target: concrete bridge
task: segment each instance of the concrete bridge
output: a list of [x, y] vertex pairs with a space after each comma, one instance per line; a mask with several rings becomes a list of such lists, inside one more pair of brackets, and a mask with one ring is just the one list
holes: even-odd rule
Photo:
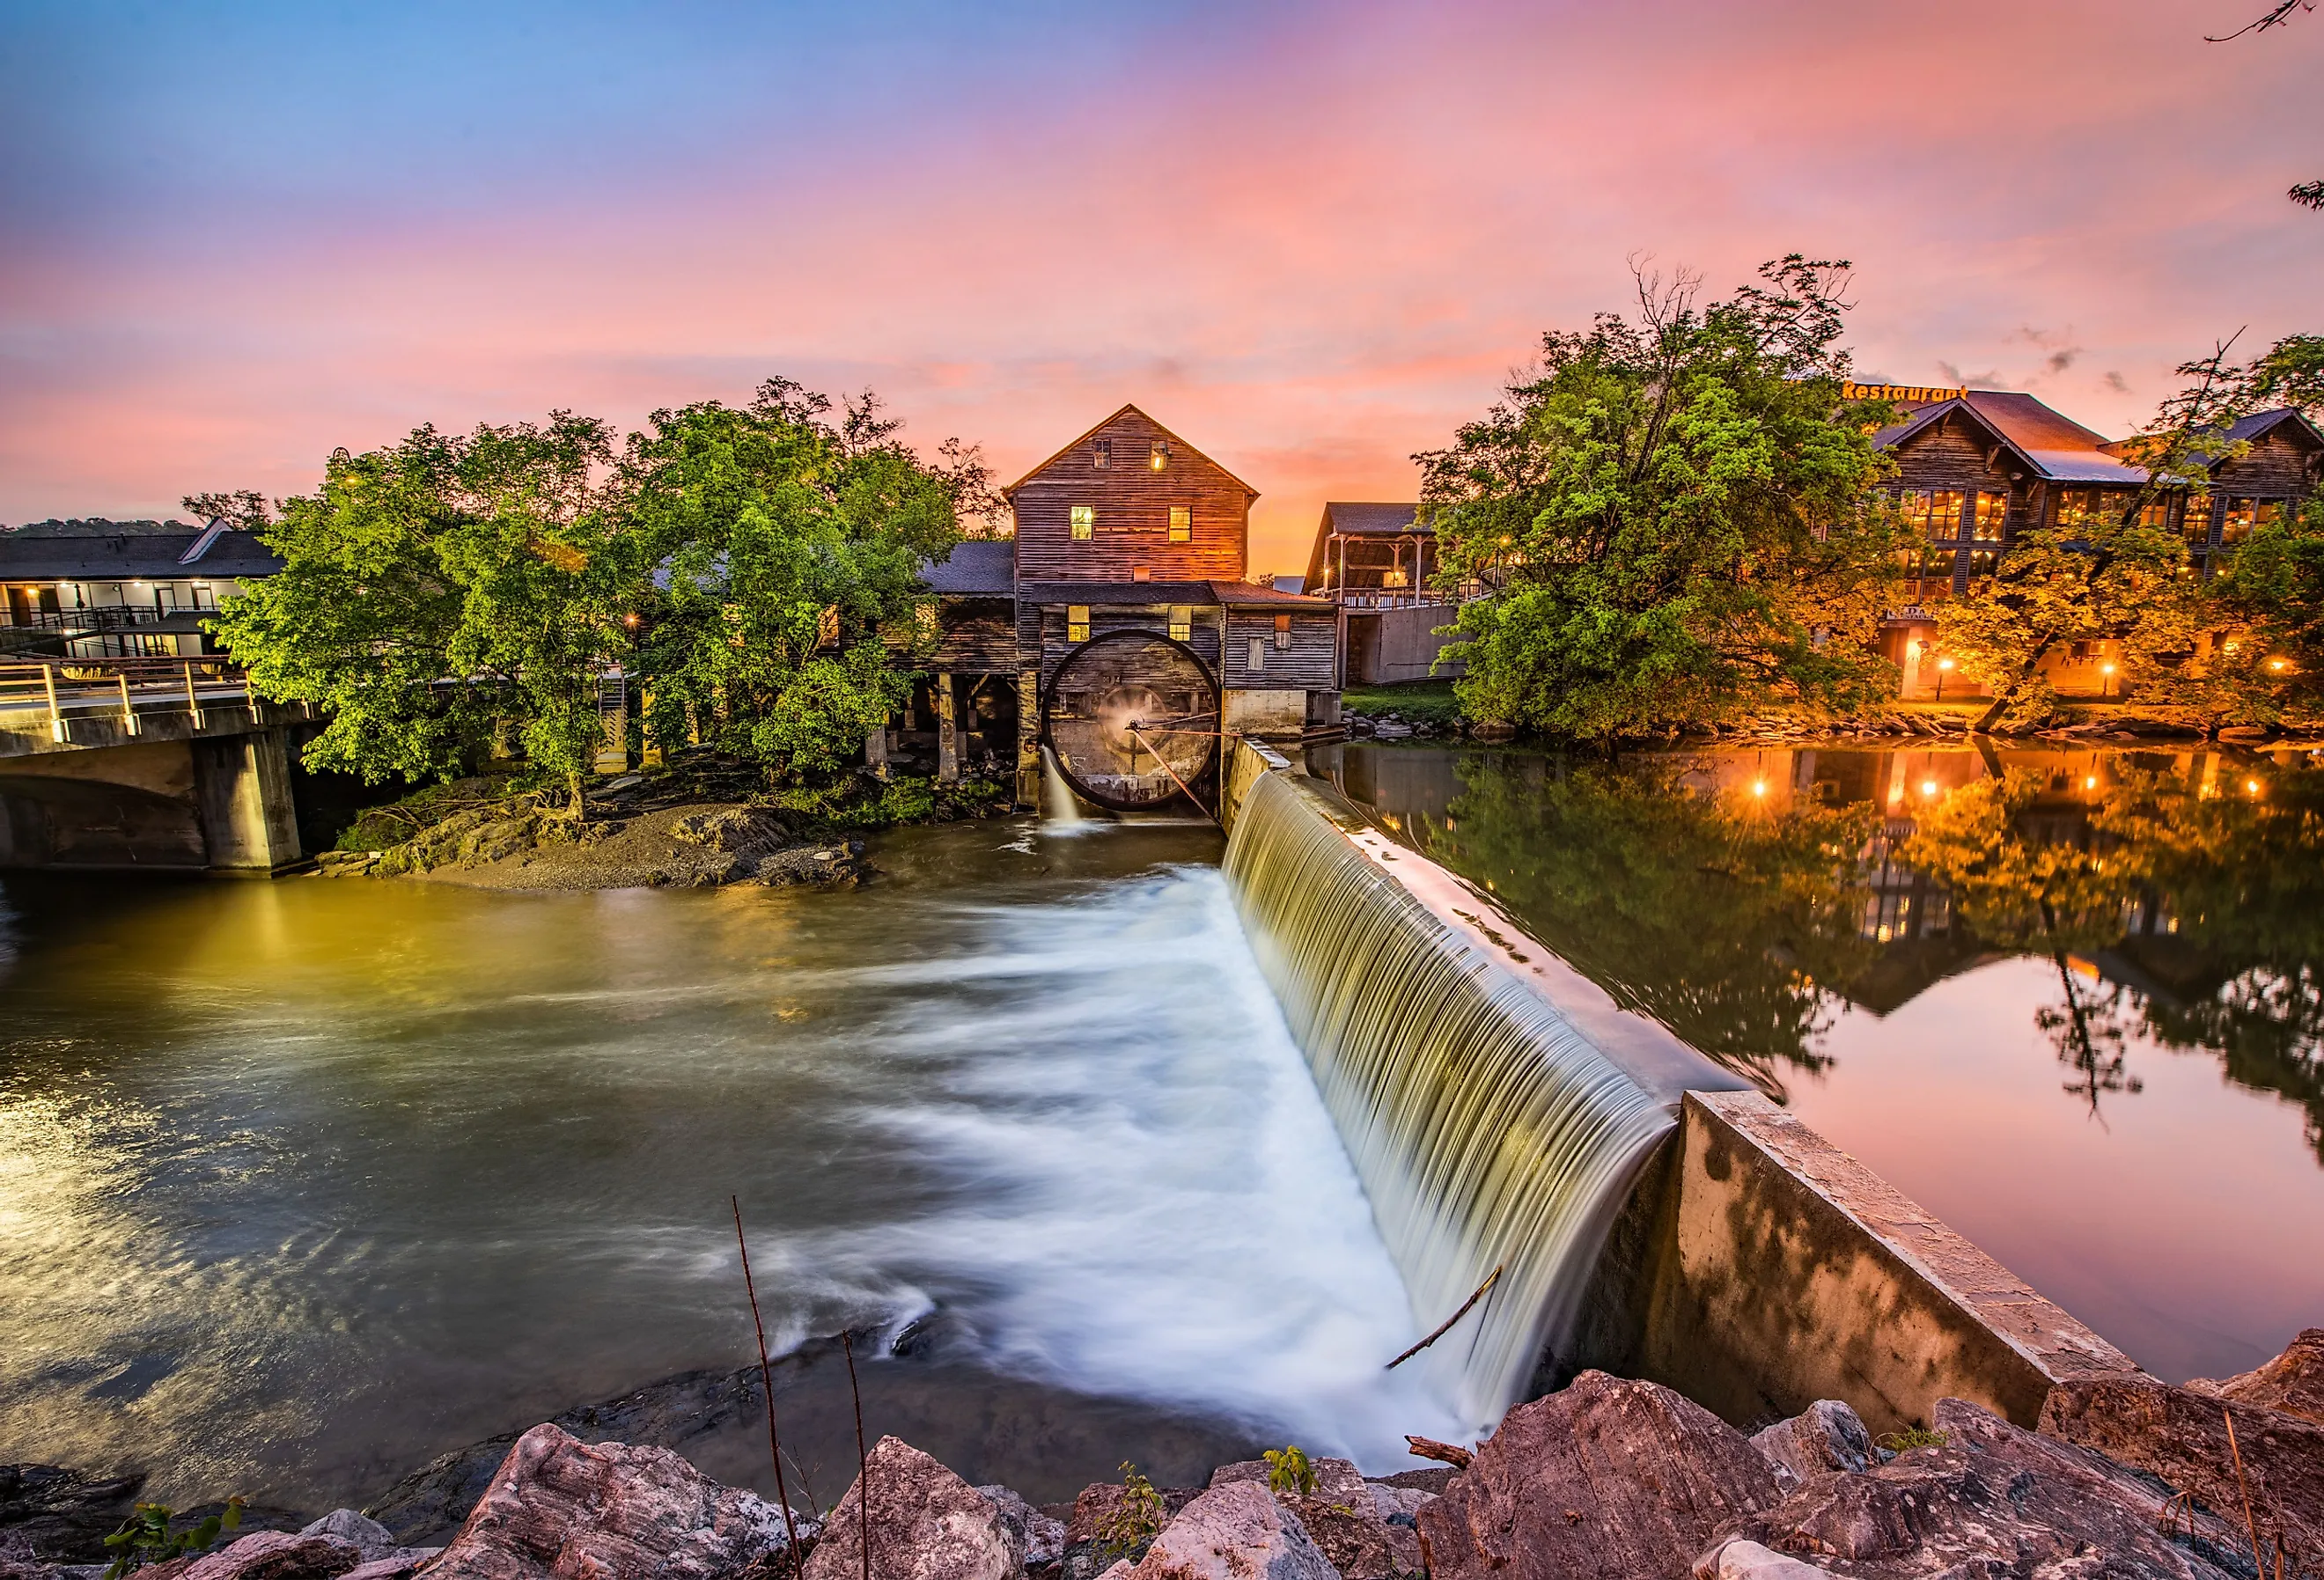
[[259, 698], [243, 674], [221, 658], [21, 659], [0, 662], [0, 867], [215, 871], [267, 874], [294, 864], [302, 858], [293, 798], [292, 737], [315, 716], [302, 705], [285, 707]]

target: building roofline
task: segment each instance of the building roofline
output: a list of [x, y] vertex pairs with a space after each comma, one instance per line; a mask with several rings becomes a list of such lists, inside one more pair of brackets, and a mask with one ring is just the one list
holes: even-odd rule
[[1127, 402], [1027, 472], [1023, 476], [1001, 490], [1001, 496], [1013, 504], [1015, 494], [1028, 483], [1125, 414], [1133, 413], [1151, 423], [1176, 445], [1183, 446], [1188, 453], [1213, 465], [1244, 491], [1250, 501], [1260, 496], [1259, 492], [1204, 451], [1132, 402]]

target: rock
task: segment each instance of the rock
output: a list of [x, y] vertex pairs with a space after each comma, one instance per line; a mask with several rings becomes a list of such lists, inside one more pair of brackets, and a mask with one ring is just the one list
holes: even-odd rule
[[823, 1537], [807, 1561], [803, 1580], [854, 1580], [862, 1574], [862, 1515], [868, 1479], [869, 1534], [873, 1580], [1009, 1580], [1022, 1570], [1023, 1557], [998, 1508], [936, 1460], [892, 1437], [882, 1437], [869, 1455], [864, 1472], [828, 1517]]
[[15, 1553], [49, 1560], [96, 1561], [112, 1557], [101, 1541], [128, 1519], [143, 1481], [142, 1474], [111, 1478], [90, 1477], [62, 1467], [32, 1464], [0, 1465], [0, 1536]]
[[2155, 1580], [2222, 1580], [2236, 1570], [2226, 1548], [2227, 1528], [2207, 1512], [2180, 1519], [2181, 1540], [2163, 1534], [2172, 1502], [2167, 1492], [2099, 1455], [2017, 1428], [1978, 1406], [1949, 1398], [1932, 1412], [1944, 1444], [1909, 1449], [1866, 1474], [1821, 1471], [1774, 1509], [1734, 1521], [1720, 1536], [1824, 1563], [1858, 1580], [1900, 1580], [1935, 1575], [2144, 1576]]
[[1698, 1562], [1694, 1568], [1695, 1580], [1833, 1580], [1830, 1571], [1774, 1551], [1757, 1542], [1740, 1539], [1725, 1542]]
[[1399, 1486], [1379, 1482], [1367, 1483], [1367, 1489], [1376, 1511], [1384, 1520], [1401, 1520], [1408, 1523], [1414, 1520], [1418, 1511], [1440, 1494], [1418, 1488]]
[[669, 824], [669, 834], [680, 842], [699, 845], [712, 852], [739, 855], [758, 855], [777, 849], [791, 838], [791, 825], [779, 814], [762, 808], [730, 807], [683, 816]]
[[[244, 1536], [224, 1547], [193, 1558], [182, 1572], [181, 1580], [334, 1580], [355, 1568], [364, 1559], [355, 1544], [333, 1535], [311, 1535], [268, 1530]], [[161, 1568], [142, 1572], [161, 1575]]]
[[2273, 1543], [2278, 1510], [2287, 1547], [2309, 1554], [2324, 1553], [2324, 1426], [2292, 1413], [2201, 1394], [2141, 1377], [2068, 1381], [2052, 1387], [2039, 1418], [2041, 1431], [2160, 1478], [2172, 1488], [2190, 1493], [2240, 1528], [2244, 1496], [2236, 1478], [2225, 1418], [2230, 1414], [2263, 1543]]
[[2251, 1372], [2222, 1381], [2193, 1380], [2184, 1385], [2189, 1391], [2239, 1403], [2279, 1410], [2324, 1425], [2324, 1328], [2304, 1329], [2279, 1356]]
[[781, 1548], [786, 1541], [781, 1511], [755, 1494], [711, 1482], [673, 1451], [608, 1442], [587, 1446], [553, 1425], [534, 1428], [516, 1441], [465, 1524], [428, 1571], [433, 1580], [709, 1580]]
[[1869, 1433], [1851, 1408], [1837, 1400], [1818, 1400], [1801, 1414], [1754, 1434], [1749, 1441], [1775, 1465], [1778, 1486], [1787, 1494], [1814, 1474], [1829, 1470], [1857, 1472], [1868, 1470], [1876, 1458]]
[[1021, 1495], [1004, 1486], [990, 1485], [972, 1489], [995, 1507], [1012, 1538], [1023, 1566], [1037, 1567], [1055, 1564], [1062, 1558], [1067, 1543], [1067, 1525], [1059, 1520], [1029, 1504]]
[[352, 1509], [340, 1508], [305, 1526], [298, 1534], [304, 1536], [332, 1536], [350, 1543], [356, 1548], [365, 1564], [392, 1555], [400, 1546], [387, 1528]]
[[[1365, 1483], [1352, 1461], [1321, 1456], [1309, 1462], [1316, 1481], [1312, 1497], [1324, 1501], [1354, 1504], [1363, 1498]], [[1208, 1485], [1213, 1488], [1240, 1482], [1253, 1482], [1264, 1487], [1268, 1483], [1269, 1467], [1264, 1459], [1231, 1463], [1214, 1469]]]
[[1400, 1488], [1416, 1489], [1441, 1495], [1459, 1473], [1447, 1466], [1433, 1466], [1428, 1468], [1403, 1471], [1386, 1477], [1374, 1478], [1374, 1484]]
[[1774, 1507], [1779, 1497], [1773, 1466], [1742, 1434], [1667, 1388], [1587, 1370], [1562, 1392], [1515, 1407], [1443, 1494], [1416, 1515], [1428, 1569], [1434, 1580], [1582, 1580], [1600, 1575], [1606, 1580], [1684, 1579], [1715, 1532], [1738, 1518]]
[[1203, 1492], [1172, 1520], [1139, 1563], [1128, 1572], [1128, 1580], [1336, 1580], [1334, 1571], [1295, 1514], [1281, 1506], [1261, 1484], [1240, 1480]]
[[391, 1553], [377, 1559], [365, 1562], [341, 1576], [339, 1580], [405, 1580], [444, 1550], [438, 1547], [396, 1548]]

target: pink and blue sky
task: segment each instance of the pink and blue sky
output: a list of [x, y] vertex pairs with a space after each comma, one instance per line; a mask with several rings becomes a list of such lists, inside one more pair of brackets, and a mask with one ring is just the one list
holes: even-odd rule
[[1629, 254], [1698, 270], [1720, 292], [1784, 251], [1851, 258], [1858, 270], [1851, 336], [1863, 374], [2029, 390], [2110, 434], [2136, 426], [2184, 359], [2242, 327], [2246, 348], [2324, 325], [2324, 216], [2286, 203], [2285, 188], [2324, 173], [2324, 13], [2226, 45], [2202, 42], [2250, 20], [2263, 0], [1533, 3], [960, 4], [294, 5], [5, 1], [0, 18], [0, 518], [169, 515], [189, 489], [308, 489], [330, 448], [385, 444], [422, 420], [456, 428], [573, 407], [630, 427], [655, 406], [746, 395], [774, 372], [832, 392], [874, 387], [927, 445], [957, 433], [1011, 478], [1123, 402], [1133, 400], [1258, 486], [1253, 569], [1296, 569], [1323, 499], [1412, 497], [1411, 456], [1485, 406], [1547, 328], [1627, 305]]

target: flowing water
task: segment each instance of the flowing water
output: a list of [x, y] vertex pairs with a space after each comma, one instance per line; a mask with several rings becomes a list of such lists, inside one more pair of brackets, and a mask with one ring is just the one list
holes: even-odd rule
[[1056, 1498], [1136, 1457], [1166, 1481], [1284, 1440], [1400, 1469], [1403, 1432], [1455, 1436], [1464, 1418], [1438, 1378], [1381, 1365], [1420, 1335], [1406, 1290], [1324, 1106], [1239, 928], [1213, 829], [1111, 826], [1055, 840], [1026, 820], [904, 832], [874, 845], [881, 879], [861, 891], [515, 894], [371, 881], [180, 883], [8, 877], [0, 897], [0, 1459], [154, 1469], [154, 1493], [181, 1502], [236, 1491], [312, 1508], [365, 1496], [438, 1453], [687, 1369], [736, 1367], [752, 1353], [727, 1199], [740, 1195], [771, 1330], [782, 1344], [846, 1325], [943, 1338], [941, 1365], [893, 1356], [872, 1367], [875, 1432], [948, 1389], [946, 1456], [970, 1474]]
[[1612, 1218], [1650, 1149], [1675, 1123], [1665, 1105], [1528, 987], [1416, 901], [1345, 836], [1325, 803], [1273, 773], [1255, 782], [1238, 816], [1226, 862], [1249, 934], [1370, 1195], [1377, 1220], [1420, 1310], [1451, 1316], [1481, 1289], [1479, 1310], [1414, 1363], [1452, 1392], [1475, 1432], [1488, 1428], [1526, 1384], [1553, 1331], [1572, 1311]]
[[2324, 1317], [2324, 772], [2304, 755], [2043, 750], [1732, 750], [1578, 762], [1534, 752], [1348, 745], [1312, 759], [1399, 838], [1472, 882], [1603, 991], [1753, 1081], [2162, 1376], [2218, 1376], [2250, 1368]]

